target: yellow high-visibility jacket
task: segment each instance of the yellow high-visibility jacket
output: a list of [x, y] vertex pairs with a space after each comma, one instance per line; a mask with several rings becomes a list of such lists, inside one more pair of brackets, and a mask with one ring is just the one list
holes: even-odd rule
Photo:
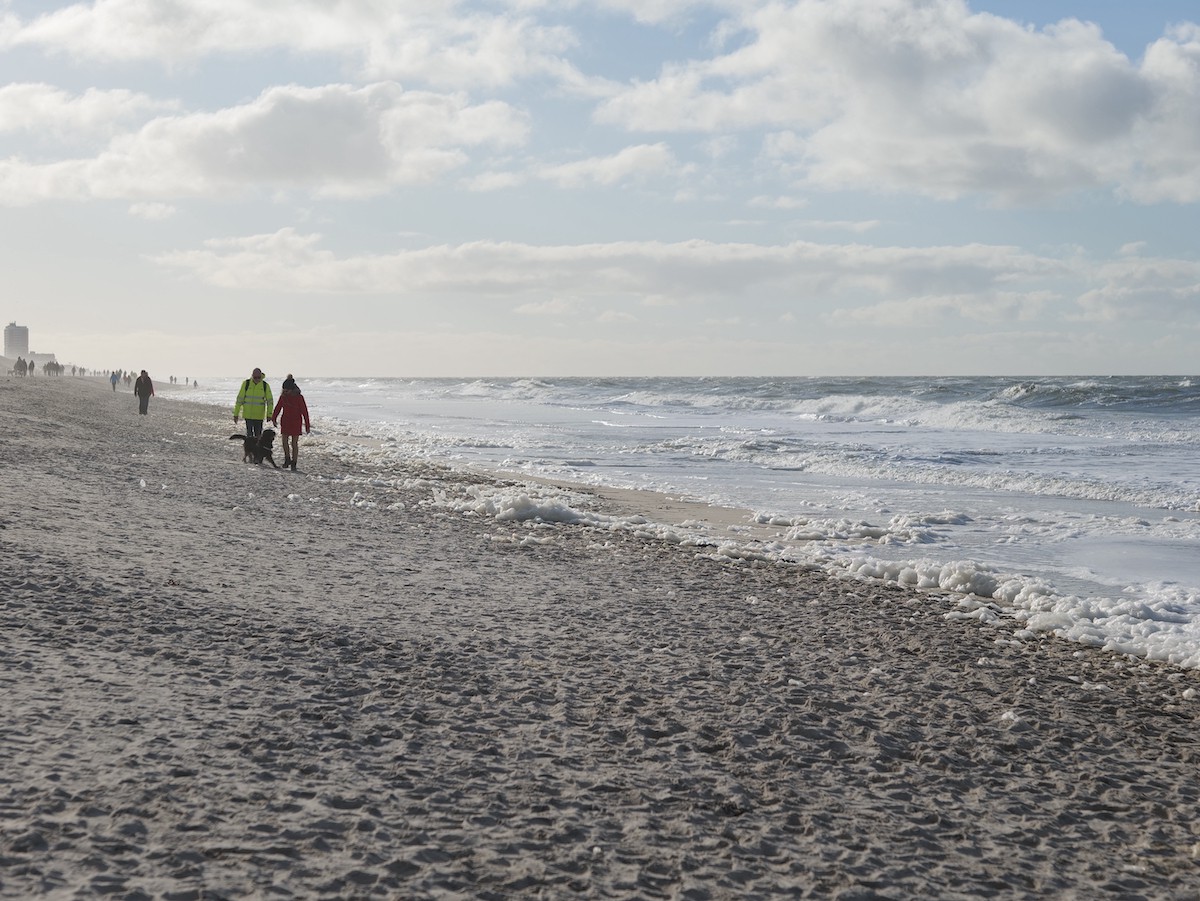
[[263, 420], [270, 417], [270, 412], [273, 408], [273, 400], [271, 388], [264, 378], [256, 385], [251, 378], [243, 382], [236, 399], [233, 412], [234, 417], [241, 415], [244, 419]]

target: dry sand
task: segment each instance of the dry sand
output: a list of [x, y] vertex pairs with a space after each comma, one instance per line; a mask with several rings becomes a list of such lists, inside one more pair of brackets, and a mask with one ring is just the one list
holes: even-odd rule
[[300, 475], [241, 464], [229, 411], [155, 397], [143, 418], [132, 395], [96, 380], [0, 380], [0, 713], [0, 896], [7, 898], [956, 898], [1200, 898], [1200, 702], [1182, 699], [1200, 676], [1047, 639], [1014, 643], [1007, 628], [945, 620], [951, 599], [767, 564], [714, 562], [689, 549], [611, 529], [514, 523], [450, 512], [431, 501], [469, 478], [415, 464], [406, 472], [358, 471], [315, 438], [303, 441]]

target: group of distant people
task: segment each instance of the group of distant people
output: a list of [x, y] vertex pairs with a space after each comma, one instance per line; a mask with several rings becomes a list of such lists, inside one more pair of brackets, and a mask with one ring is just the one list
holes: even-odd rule
[[[109, 378], [113, 390], [115, 393], [118, 384], [124, 383], [127, 387], [136, 380], [131, 371], [117, 369], [112, 371]], [[169, 379], [171, 385], [180, 384], [187, 386], [189, 381], [186, 377], [181, 381], [176, 377], [172, 375]], [[192, 380], [192, 387], [198, 387], [198, 381]], [[142, 369], [141, 374], [145, 375], [146, 371]]]
[[[311, 434], [311, 421], [306, 401], [293, 375], [289, 373], [282, 384], [280, 398], [273, 404], [272, 390], [261, 369], [255, 366], [250, 377], [243, 382], [238, 392], [233, 409], [234, 422], [244, 419], [246, 436], [261, 439], [265, 420], [270, 419], [272, 426], [278, 429], [283, 439], [284, 467], [295, 471], [298, 458], [299, 438], [302, 429], [305, 434]], [[150, 398], [155, 394], [153, 382], [144, 368], [134, 382], [133, 392], [138, 399], [139, 415], [147, 415]], [[110, 380], [114, 391], [123, 374], [127, 384], [131, 374], [113, 371]]]
[[[28, 360], [19, 355], [15, 364], [7, 371], [7, 375], [26, 376], [35, 376], [39, 365], [32, 358]], [[67, 366], [54, 360], [46, 360], [40, 366], [42, 373], [48, 376], [62, 376], [66, 374]], [[79, 377], [95, 376], [104, 374], [97, 370], [90, 370], [86, 367], [77, 364], [70, 366], [70, 376]]]
[[[37, 365], [32, 359], [27, 361], [19, 355], [10, 373], [20, 377], [36, 375]], [[65, 370], [65, 365], [52, 361], [47, 361], [42, 364], [43, 375], [52, 376], [61, 376]], [[76, 372], [73, 366], [72, 375]]]

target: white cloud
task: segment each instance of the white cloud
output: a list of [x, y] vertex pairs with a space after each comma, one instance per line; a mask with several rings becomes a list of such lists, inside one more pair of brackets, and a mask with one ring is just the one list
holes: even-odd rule
[[377, 195], [398, 186], [430, 183], [468, 160], [467, 148], [480, 145], [509, 146], [525, 141], [527, 124], [523, 115], [499, 100], [470, 105], [464, 97], [403, 90], [395, 83], [380, 83], [357, 88], [340, 84], [308, 89], [292, 86], [268, 89], [251, 103], [214, 112], [154, 119], [135, 133], [119, 136], [96, 158], [37, 164], [11, 159], [0, 162], [0, 203], [19, 204], [39, 199], [140, 198], [153, 199], [201, 196], [217, 191], [257, 189], [293, 190], [330, 198]]
[[1073, 190], [1112, 186], [1141, 201], [1200, 199], [1200, 122], [1193, 113], [1200, 98], [1200, 29], [1185, 25], [1153, 45], [1139, 67], [1106, 42], [1097, 28], [1071, 19], [1039, 32], [990, 14], [973, 14], [963, 0], [800, 0], [792, 4], [759, 4], [739, 20], [746, 40], [727, 53], [705, 60], [665, 64], [655, 80], [633, 85], [597, 108], [597, 120], [635, 130], [716, 132], [763, 128], [785, 130], [767, 146], [778, 162], [794, 166], [806, 184], [828, 189], [867, 188], [916, 192], [945, 199], [980, 191], [1008, 201], [1037, 199]]
[[603, 324], [629, 324], [638, 322], [638, 318], [629, 312], [616, 310], [605, 310], [596, 317], [596, 321]]
[[612, 156], [596, 157], [559, 165], [542, 167], [538, 172], [539, 177], [565, 187], [577, 187], [587, 184], [612, 185], [628, 179], [665, 173], [677, 167], [676, 160], [666, 144], [660, 143], [651, 145], [639, 145], [625, 148]]
[[787, 210], [793, 210], [805, 208], [809, 203], [807, 199], [789, 196], [774, 196], [758, 195], [749, 201], [749, 206], [760, 208]]
[[523, 313], [561, 313], [568, 309], [560, 297], [636, 300], [651, 306], [726, 304], [741, 298], [772, 299], [813, 315], [866, 306], [886, 311], [889, 304], [921, 302], [921, 298], [951, 296], [976, 299], [958, 303], [1029, 303], [1062, 281], [1092, 287], [1076, 263], [1031, 255], [1010, 247], [978, 245], [926, 248], [796, 243], [781, 245], [723, 244], [708, 242], [623, 242], [570, 245], [535, 245], [506, 242], [475, 242], [372, 255], [337, 256], [321, 248], [321, 238], [287, 229], [273, 234], [211, 242], [203, 249], [160, 255], [157, 262], [214, 285], [256, 293], [383, 295], [424, 299], [432, 295], [520, 298]]
[[468, 190], [478, 192], [484, 192], [502, 190], [519, 186], [526, 181], [526, 177], [521, 173], [498, 171], [479, 173], [463, 180], [463, 186]]
[[975, 294], [921, 296], [885, 301], [851, 309], [833, 310], [828, 317], [831, 322], [898, 328], [924, 326], [952, 319], [969, 320], [991, 324], [1032, 321], [1045, 306], [1058, 298], [1048, 291], [1032, 291], [1028, 293], [994, 291]]
[[496, 191], [516, 187], [535, 179], [552, 183], [562, 188], [582, 188], [595, 185], [610, 186], [626, 181], [644, 179], [674, 171], [689, 172], [689, 167], [680, 167], [667, 144], [629, 146], [612, 155], [600, 156], [559, 164], [536, 165], [522, 172], [506, 171], [490, 171], [466, 177], [461, 183], [468, 190], [478, 192]]
[[110, 136], [132, 121], [140, 120], [153, 113], [177, 109], [177, 102], [154, 99], [146, 94], [120, 89], [112, 90], [88, 89], [77, 95], [43, 83], [11, 83], [0, 87], [0, 133], [20, 132], [44, 136], [48, 133], [60, 139], [81, 136]]
[[1175, 323], [1195, 319], [1200, 309], [1200, 261], [1155, 258], [1129, 257], [1106, 263], [1100, 267], [1096, 287], [1084, 293], [1079, 302], [1083, 319], [1098, 321], [1154, 320]]
[[132, 216], [152, 221], [162, 221], [173, 217], [177, 211], [175, 207], [168, 204], [147, 202], [131, 204], [129, 211]]
[[93, 3], [76, 3], [25, 21], [10, 19], [0, 33], [0, 47], [30, 47], [75, 58], [105, 62], [156, 61], [170, 67], [214, 55], [253, 54], [277, 48], [303, 55], [324, 54], [356, 65], [368, 80], [412, 79], [443, 88], [461, 88], [477, 85], [503, 86], [525, 77], [549, 74], [570, 82], [587, 82], [562, 57], [576, 39], [567, 28], [541, 25], [526, 15], [492, 13], [455, 0], [394, 0], [385, 4], [368, 0], [255, 0], [97, 0]]
[[1195, 115], [1200, 103], [1200, 25], [1180, 25], [1168, 36], [1154, 43], [1147, 51], [1141, 71], [1154, 93], [1155, 100], [1135, 138], [1138, 165], [1133, 176], [1124, 182], [1127, 195], [1138, 201], [1148, 203], [1163, 201], [1192, 203], [1200, 200], [1200, 123]]
[[546, 316], [560, 316], [573, 311], [574, 307], [571, 303], [560, 298], [555, 298], [547, 301], [523, 304], [515, 308], [514, 312], [523, 315]]
[[[570, 56], [588, 59], [586, 37], [565, 13], [573, 4], [519, 0], [483, 5], [462, 0], [338, 0], [171, 0], [94, 0], [22, 20], [9, 14], [0, 28], [0, 46], [101, 62], [157, 61], [172, 71], [210, 57], [283, 51], [297, 64], [316, 55], [371, 83], [354, 89], [378, 93], [380, 84], [423, 85], [439, 91], [506, 89], [533, 79], [586, 96], [605, 98], [594, 114], [599, 122], [634, 130], [703, 132], [697, 148], [726, 169], [747, 139], [763, 141], [764, 161], [806, 189], [878, 189], [951, 199], [978, 192], [1006, 202], [1035, 202], [1073, 191], [1112, 189], [1138, 202], [1193, 202], [1200, 195], [1200, 27], [1182, 24], [1153, 44], [1138, 64], [1115, 49], [1096, 27], [1071, 19], [1039, 31], [995, 15], [973, 12], [963, 0], [803, 0], [786, 4], [752, 0], [608, 0], [587, 6], [592, 15], [630, 16], [642, 23], [673, 27], [702, 18], [712, 28], [712, 57], [664, 62], [656, 79], [621, 86], [580, 72]], [[317, 177], [320, 194], [357, 196], [431, 180], [464, 163], [466, 140], [435, 141], [401, 151], [340, 135], [347, 109], [321, 109], [316, 102], [295, 87], [272, 89], [293, 95], [291, 128], [303, 138], [302, 108], [325, 128], [329, 146], [306, 173], [295, 149], [283, 160], [281, 146], [265, 147], [266, 187], [287, 189]], [[171, 105], [136, 92], [91, 90], [75, 97], [48, 85], [10, 85], [0, 91], [0, 132], [19, 128], [111, 133]], [[114, 186], [129, 154], [162, 134], [170, 145], [205, 118], [194, 113], [156, 122], [97, 160], [64, 160], [33, 170], [10, 162], [0, 181], [8, 202], [24, 202], [45, 192], [128, 196], [131, 189]], [[471, 191], [492, 191], [536, 176], [564, 186], [609, 185], [637, 175], [660, 175], [677, 164], [661, 141], [571, 163], [527, 166], [526, 173], [472, 174], [461, 183]], [[217, 182], [193, 169], [217, 156], [209, 146], [163, 157], [177, 172], [152, 173], [166, 185], [182, 180], [184, 192], [210, 191]], [[458, 116], [496, 114], [495, 128], [526, 132], [525, 115], [507, 102], [481, 103], [437, 92], [463, 107]], [[270, 90], [242, 107], [242, 128], [274, 98], [273, 119], [283, 120], [286, 104]], [[253, 170], [250, 158], [221, 161], [239, 188]], [[329, 173], [330, 156], [364, 164], [360, 172]], [[235, 114], [228, 109], [207, 114], [210, 133]]]
[[559, 12], [569, 9], [585, 8], [630, 16], [642, 23], [657, 24], [683, 22], [700, 13], [707, 13], [717, 10], [735, 11], [751, 5], [755, 0], [505, 0], [506, 5], [514, 9], [523, 10], [552, 9]]
[[847, 231], [857, 234], [863, 234], [876, 229], [882, 224], [880, 220], [808, 220], [795, 220], [793, 225], [820, 230], [839, 231]]

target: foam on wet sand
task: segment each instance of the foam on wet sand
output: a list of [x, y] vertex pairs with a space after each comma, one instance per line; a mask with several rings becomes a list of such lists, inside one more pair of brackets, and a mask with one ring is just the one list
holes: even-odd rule
[[1037, 636], [1015, 640], [1010, 626], [962, 617], [959, 599], [725, 555], [636, 526], [638, 518], [591, 492], [571, 495], [578, 517], [544, 517], [535, 487], [511, 486], [528, 508], [478, 502], [497, 482], [422, 464], [379, 467], [352, 458], [331, 435], [302, 440], [301, 475], [242, 464], [227, 411], [161, 397], [139, 418], [134, 398], [98, 380], [0, 380], [0, 680], [0, 896], [164, 898], [877, 897], [1193, 897], [1200, 880], [1200, 674]]

